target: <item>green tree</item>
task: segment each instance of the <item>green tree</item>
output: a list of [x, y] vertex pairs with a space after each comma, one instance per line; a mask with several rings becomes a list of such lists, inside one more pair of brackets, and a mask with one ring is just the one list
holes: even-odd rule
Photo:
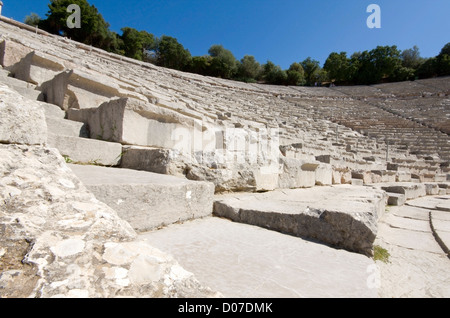
[[391, 80], [394, 81], [401, 81], [414, 80], [415, 78], [415, 74], [416, 70], [409, 67], [400, 66], [396, 67], [392, 75], [391, 76]]
[[35, 26], [39, 26], [39, 25], [41, 22], [41, 18], [38, 14], [34, 13], [29, 14], [31, 15], [26, 16], [25, 20], [24, 21], [25, 24], [35, 27]]
[[212, 45], [208, 52], [212, 58], [211, 67], [211, 75], [214, 76], [223, 78], [230, 79], [236, 75], [238, 68], [238, 62], [232, 53], [232, 52], [226, 49], [221, 45]]
[[279, 85], [285, 85], [287, 81], [287, 72], [281, 69], [281, 67], [277, 65], [270, 61], [267, 61], [267, 63], [263, 65], [263, 70], [261, 76], [264, 81], [268, 84]]
[[450, 75], [450, 43], [449, 41], [442, 49], [440, 53], [436, 58], [436, 68], [437, 68], [436, 72], [438, 76], [443, 76]]
[[309, 85], [313, 85], [316, 81], [316, 72], [319, 70], [320, 66], [319, 62], [316, 60], [311, 59], [311, 57], [308, 57], [308, 58], [301, 62], [301, 66], [303, 67], [305, 75], [306, 84]]
[[438, 70], [437, 72], [438, 66], [438, 62], [436, 57], [432, 57], [434, 58], [429, 58], [424, 61], [419, 67], [416, 72], [416, 76], [420, 78], [421, 79], [434, 77], [438, 75]]
[[424, 60], [420, 55], [419, 47], [415, 46], [413, 48], [402, 51], [401, 56], [402, 62], [402, 66], [407, 68], [414, 69], [418, 69], [420, 66], [424, 61]]
[[357, 84], [357, 78], [359, 70], [361, 66], [361, 60], [362, 52], [354, 52], [350, 58], [350, 63], [348, 73], [348, 79], [351, 83], [356, 84]]
[[351, 70], [352, 69], [351, 64], [351, 59], [348, 58], [346, 52], [339, 53], [334, 52], [329, 55], [324, 65], [324, 68], [328, 73], [330, 80], [339, 83], [343, 83], [350, 82], [352, 73]]
[[254, 57], [254, 56], [245, 55], [241, 60], [239, 64], [238, 63], [238, 68], [236, 78], [243, 81], [250, 82], [255, 82], [261, 72], [261, 66], [259, 62], [258, 63]]
[[189, 51], [183, 47], [183, 45], [179, 43], [177, 39], [172, 37], [163, 35], [157, 42], [156, 53], [157, 65], [178, 70], [185, 70], [189, 68], [191, 61], [191, 55]]
[[400, 67], [402, 67], [402, 62], [399, 51], [396, 46], [380, 46], [370, 51], [364, 51], [358, 56], [359, 68], [355, 76], [355, 80], [357, 84], [374, 84], [386, 81], [396, 80], [396, 75]]
[[446, 54], [446, 55], [450, 55], [450, 42], [446, 44], [441, 50], [439, 55], [437, 56], [442, 56]]
[[203, 56], [193, 56], [191, 60], [188, 69], [188, 71], [194, 73], [207, 76], [208, 75], [210, 75], [210, 69], [212, 60], [211, 56], [207, 55]]
[[121, 29], [123, 33], [122, 34], [121, 39], [123, 42], [122, 46], [125, 56], [139, 60], [148, 60], [149, 52], [155, 49], [155, 45], [156, 43], [154, 35], [149, 33], [145, 31], [139, 31], [133, 28], [126, 27]]
[[305, 83], [304, 69], [300, 63], [293, 63], [286, 72], [287, 74], [287, 79], [286, 81], [287, 85], [294, 85], [292, 86], [304, 85]]
[[315, 73], [316, 82], [321, 85], [322, 83], [330, 81], [329, 80], [329, 76], [328, 72], [324, 69], [319, 67], [319, 68]]
[[[118, 42], [117, 35], [109, 30], [109, 25], [103, 18], [95, 6], [91, 5], [85, 0], [52, 0], [48, 6], [50, 11], [46, 14], [47, 19], [41, 20], [39, 27], [51, 33], [66, 36], [76, 41], [111, 51], [116, 50]], [[67, 19], [72, 13], [67, 11], [67, 7], [72, 4], [75, 4], [79, 6], [81, 10], [81, 28], [70, 28], [67, 24]]]

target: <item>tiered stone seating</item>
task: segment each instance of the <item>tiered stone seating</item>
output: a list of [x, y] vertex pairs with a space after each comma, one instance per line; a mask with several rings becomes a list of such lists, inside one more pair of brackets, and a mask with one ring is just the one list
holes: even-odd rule
[[[437, 80], [368, 86], [342, 87], [290, 87], [242, 83], [166, 69], [112, 54], [59, 37], [37, 35], [2, 22], [1, 60], [7, 70], [33, 85], [29, 91], [39, 91], [38, 99], [58, 105], [66, 111], [68, 119], [84, 123], [90, 129], [88, 137], [121, 144], [128, 152], [126, 167], [145, 170], [171, 173], [195, 179], [216, 182], [216, 190], [271, 190], [279, 187], [308, 186], [331, 183], [374, 182], [391, 178], [387, 164], [406, 158], [428, 165], [425, 159], [448, 160], [450, 155], [447, 135], [425, 126], [416, 118], [420, 108], [409, 117], [402, 110], [407, 103], [405, 98], [419, 105], [431, 101], [445, 103], [446, 84]], [[134, 158], [136, 153], [141, 158], [155, 158], [155, 149], [163, 149], [158, 153], [159, 165], [150, 164], [146, 168]], [[422, 173], [411, 163], [401, 169], [416, 175]], [[235, 158], [252, 152], [257, 157], [238, 163]], [[246, 176], [242, 182], [230, 182], [240, 174]], [[262, 174], [261, 162], [273, 167]], [[54, 144], [62, 149], [67, 148], [54, 137]], [[281, 154], [271, 152], [271, 146], [282, 149]], [[308, 182], [297, 182], [299, 176], [307, 176]], [[231, 153], [234, 162], [223, 162]], [[438, 117], [426, 113], [427, 120]], [[269, 136], [267, 131], [276, 131], [275, 135]], [[396, 104], [396, 97], [403, 98]], [[140, 146], [139, 152], [132, 146]]]
[[[54, 195], [64, 202], [65, 192], [54, 185], [75, 189], [75, 174], [97, 198], [115, 210], [129, 231], [146, 231], [197, 218], [211, 219], [215, 215], [320, 242], [338, 248], [371, 256], [380, 218], [387, 204], [402, 205], [408, 199], [425, 195], [446, 194], [448, 190], [449, 157], [448, 135], [436, 129], [447, 124], [429, 112], [421, 117], [420, 106], [441, 101], [444, 105], [440, 110], [447, 116], [446, 102], [448, 79], [436, 79], [425, 82], [353, 87], [287, 87], [242, 83], [170, 70], [109, 53], [65, 39], [40, 32], [34, 33], [6, 22], [0, 17], [0, 79], [6, 107], [2, 106], [4, 117], [0, 124], [3, 154], [7, 161], [2, 172], [5, 176], [5, 203], [14, 201], [23, 210], [19, 187], [33, 193], [36, 209], [27, 211], [32, 227], [38, 229], [45, 219], [39, 216], [44, 210], [40, 203], [51, 204]], [[80, 164], [67, 166], [59, 156], [59, 170], [74, 173], [70, 178], [55, 179], [51, 185], [31, 174], [23, 173], [10, 180], [8, 168], [21, 160], [27, 147], [41, 144], [35, 162], [49, 154], [66, 156], [66, 161]], [[99, 221], [97, 232], [106, 219], [118, 222], [107, 213], [94, 213], [88, 201], [80, 201], [60, 221], [54, 212], [51, 226], [75, 222], [70, 234], [78, 235], [85, 222], [79, 215], [91, 216], [95, 214]], [[106, 245], [88, 256], [96, 263], [128, 257], [119, 244]], [[139, 265], [132, 263], [130, 273], [146, 276], [158, 271], [145, 257]], [[27, 103], [40, 119], [35, 123], [21, 119], [20, 112]], [[27, 178], [43, 186], [46, 192], [32, 190], [21, 178]], [[49, 248], [53, 259], [65, 255], [63, 248]], [[9, 144], [17, 143], [17, 138], [26, 140], [23, 150]], [[10, 132], [8, 119], [12, 119], [19, 130]], [[420, 109], [407, 112], [406, 104]], [[52, 174], [50, 163], [44, 167], [48, 174]], [[121, 289], [129, 283], [120, 279]], [[68, 240], [82, 245], [86, 241]], [[98, 237], [102, 242], [108, 233]], [[22, 222], [21, 217], [10, 218]]]

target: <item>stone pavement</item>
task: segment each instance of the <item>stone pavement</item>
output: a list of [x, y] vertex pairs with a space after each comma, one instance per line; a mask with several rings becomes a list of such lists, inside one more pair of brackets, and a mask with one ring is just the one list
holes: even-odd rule
[[[450, 260], [436, 239], [440, 237], [445, 244], [449, 244], [450, 224], [450, 212], [434, 210], [438, 206], [444, 207], [450, 196], [429, 196], [407, 201], [406, 205], [399, 207], [389, 207], [379, 224], [379, 231], [375, 243], [390, 252], [389, 263], [377, 262], [381, 276], [379, 297], [390, 297], [401, 298], [421, 297], [446, 298], [450, 297]], [[430, 228], [435, 222], [434, 229]]]
[[[166, 227], [157, 231], [142, 233], [138, 238], [173, 255], [185, 269], [195, 274], [201, 283], [221, 292], [226, 297], [244, 298], [249, 297], [262, 298], [267, 297], [310, 298], [314, 297], [329, 298], [371, 298], [375, 297], [390, 298], [430, 297], [437, 298], [446, 298], [450, 296], [450, 261], [434, 238], [429, 223], [429, 209], [409, 206], [415, 204], [430, 204], [441, 198], [435, 197], [426, 197], [409, 201], [407, 205], [400, 207], [388, 207], [386, 213], [380, 218], [378, 234], [374, 244], [385, 248], [390, 254], [388, 264], [363, 255], [333, 248], [296, 237], [250, 225], [232, 222], [218, 217], [208, 217]], [[450, 223], [449, 219], [439, 224], [439, 228], [448, 232]]]
[[366, 285], [370, 275], [367, 270], [374, 264], [372, 259], [360, 254], [335, 249], [299, 238], [254, 226], [238, 223], [215, 217], [208, 217], [179, 224], [174, 224], [160, 230], [141, 234], [139, 238], [175, 257], [182, 267], [194, 274], [200, 282], [221, 293], [226, 297], [237, 298], [300, 298], [323, 297], [377, 297], [377, 290]]

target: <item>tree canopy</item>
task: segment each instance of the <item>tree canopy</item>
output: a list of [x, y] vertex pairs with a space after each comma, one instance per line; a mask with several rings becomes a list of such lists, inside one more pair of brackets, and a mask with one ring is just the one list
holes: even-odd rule
[[156, 50], [156, 60], [157, 65], [169, 68], [180, 70], [185, 70], [189, 66], [191, 59], [191, 55], [189, 51], [185, 49], [183, 45], [179, 43], [177, 39], [169, 36], [164, 35], [157, 41]]
[[[101, 48], [111, 51], [115, 51], [118, 47], [118, 41], [117, 34], [109, 30], [110, 25], [105, 21], [95, 6], [91, 5], [85, 0], [51, 0], [49, 6], [49, 11], [46, 15], [48, 19], [40, 20], [39, 27], [51, 33], [62, 35], [70, 38], [75, 41]], [[67, 11], [67, 9], [71, 4], [75, 4], [79, 6], [81, 11], [81, 28], [70, 28], [67, 23], [67, 20], [72, 13]]]
[[122, 43], [123, 54], [128, 57], [143, 61], [144, 60], [150, 60], [150, 52], [156, 49], [156, 40], [153, 34], [151, 34], [146, 31], [139, 31], [133, 28], [126, 27], [121, 29], [122, 33], [121, 37]]
[[226, 49], [221, 45], [212, 45], [208, 52], [212, 58], [211, 63], [210, 70], [210, 74], [213, 76], [230, 79], [237, 73], [238, 67], [238, 63], [236, 59], [231, 51]]
[[[319, 62], [309, 57], [301, 62], [293, 62], [287, 71], [269, 60], [263, 66], [251, 55], [245, 55], [241, 60], [237, 60], [231, 51], [218, 44], [210, 46], [207, 55], [194, 56], [175, 38], [165, 35], [159, 38], [144, 30], [140, 31], [130, 27], [123, 27], [121, 36], [110, 30], [110, 26], [104, 19], [95, 6], [89, 4], [87, 0], [50, 0], [48, 6], [49, 10], [44, 20], [33, 12], [25, 18], [25, 23], [45, 30], [51, 33], [68, 37], [73, 40], [132, 58], [156, 64], [165, 67], [205, 75], [250, 82], [258, 82], [279, 85], [313, 85], [332, 82], [345, 85], [356, 85], [409, 80], [450, 75], [450, 43], [445, 44], [437, 56], [428, 58], [421, 57], [417, 46], [401, 51], [395, 46], [379, 46], [370, 51], [354, 52], [349, 58], [346, 52], [333, 52], [329, 55], [322, 68]], [[80, 6], [81, 28], [69, 28], [67, 21], [71, 13], [66, 10], [71, 3]]]

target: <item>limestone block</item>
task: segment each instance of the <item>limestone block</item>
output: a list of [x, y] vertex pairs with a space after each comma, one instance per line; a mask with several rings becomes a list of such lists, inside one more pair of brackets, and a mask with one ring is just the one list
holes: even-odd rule
[[[100, 107], [92, 109], [83, 109], [78, 112], [68, 112], [68, 118], [74, 120], [81, 120], [89, 125], [90, 133], [92, 138], [117, 142], [127, 145], [134, 145], [148, 147], [155, 147], [173, 149], [186, 153], [191, 153], [198, 150], [202, 151], [205, 150], [202, 140], [207, 139], [214, 138], [214, 135], [209, 135], [203, 129], [202, 123], [196, 120], [173, 111], [150, 104], [127, 98], [121, 98], [104, 103]], [[214, 142], [208, 144], [216, 144]]]
[[174, 150], [148, 147], [130, 146], [123, 146], [123, 151], [121, 163], [122, 168], [152, 172], [161, 174], [165, 174], [177, 176], [184, 176], [187, 165], [191, 163], [192, 158], [184, 156], [179, 152]]
[[11, 40], [3, 40], [0, 44], [0, 63], [4, 68], [8, 69], [17, 63], [23, 58], [33, 51], [29, 48], [21, 44], [15, 42]]
[[45, 119], [44, 111], [37, 102], [24, 98], [15, 91], [3, 84], [0, 84], [0, 143], [10, 143], [34, 145], [39, 144], [45, 144], [47, 140], [47, 127]]
[[121, 297], [146, 298], [169, 297], [216, 297], [221, 296], [198, 282], [193, 275], [182, 268], [173, 257], [156, 249], [147, 243], [135, 241], [137, 234], [128, 223], [120, 218], [115, 211], [95, 198], [67, 166], [57, 151], [40, 146], [0, 145], [0, 247], [0, 298], [40, 298], [63, 297], [104, 298]]
[[402, 171], [398, 171], [396, 174], [396, 182], [410, 182], [411, 180], [411, 174], [410, 172]]
[[278, 177], [279, 173], [278, 166], [263, 165], [259, 166], [248, 161], [240, 164], [222, 161], [223, 157], [215, 153], [209, 153], [201, 152], [195, 153], [192, 157], [175, 150], [148, 147], [130, 146], [124, 146], [121, 164], [122, 168], [132, 169], [172, 175], [180, 177], [186, 177], [191, 180], [204, 181], [214, 183], [217, 192], [230, 191], [266, 191], [275, 189], [278, 184]]
[[11, 67], [11, 72], [15, 78], [37, 85], [39, 85], [52, 79], [59, 73], [65, 69], [64, 64], [54, 57], [40, 52], [33, 51], [20, 60], [18, 63]]
[[438, 184], [426, 183], [425, 185], [426, 195], [438, 195], [439, 193], [439, 186]]
[[367, 171], [363, 171], [359, 170], [360, 171], [352, 171], [352, 179], [359, 179], [363, 181], [363, 184], [368, 184], [372, 183], [372, 176], [371, 172]]
[[382, 181], [382, 173], [378, 171], [371, 171], [371, 183], [381, 183]]
[[363, 180], [361, 179], [351, 179], [351, 185], [358, 186], [363, 186], [364, 184]]
[[321, 162], [305, 162], [301, 160], [281, 157], [280, 160], [281, 166], [281, 170], [279, 175], [278, 186], [280, 188], [296, 188], [313, 187], [316, 183], [316, 171]]
[[3, 69], [0, 69], [0, 81], [19, 93], [19, 94], [28, 99], [34, 100], [38, 100], [40, 95], [40, 91], [36, 90], [36, 85], [22, 81], [11, 76], [10, 72], [7, 71]]
[[332, 171], [332, 184], [341, 184], [341, 172], [334, 169]]
[[332, 173], [332, 169], [331, 165], [327, 164], [320, 164], [317, 168], [315, 172], [317, 174], [315, 175], [316, 181], [316, 185], [320, 185], [323, 186], [328, 185], [332, 185], [333, 181]]
[[253, 170], [256, 187], [255, 191], [270, 191], [274, 190], [278, 187], [279, 177], [279, 171], [278, 167], [272, 166], [265, 166], [257, 168]]
[[284, 233], [311, 239], [337, 247], [369, 255], [372, 253], [372, 248], [377, 232], [377, 222], [384, 210], [387, 198], [385, 192], [371, 188], [342, 185], [341, 186], [317, 187], [306, 189], [297, 189], [279, 190], [258, 194], [237, 194], [218, 196], [214, 204], [214, 214], [238, 222], [259, 226]]
[[396, 172], [392, 171], [381, 171], [381, 182], [385, 183], [387, 182], [389, 183], [396, 182]]
[[351, 184], [352, 182], [352, 178], [351, 171], [347, 170], [348, 171], [341, 171], [341, 184]]
[[103, 103], [108, 101], [112, 98], [122, 96], [119, 85], [105, 76], [100, 74], [94, 75], [77, 70], [68, 70], [58, 74], [52, 79], [42, 84], [41, 89], [45, 97], [45, 101], [59, 106], [65, 110], [72, 108], [80, 109], [97, 107]]
[[406, 201], [405, 195], [404, 194], [394, 193], [387, 193], [388, 197], [387, 205], [398, 206], [403, 206]]
[[48, 132], [56, 135], [89, 138], [89, 133], [86, 124], [74, 121], [59, 118], [51, 117], [46, 117], [46, 121], [48, 130]]
[[91, 164], [109, 166], [118, 166], [120, 163], [122, 151], [122, 145], [118, 143], [108, 142], [98, 140], [53, 134], [54, 133], [48, 133], [48, 146], [54, 148], [58, 149], [61, 155], [66, 157], [68, 162], [73, 162], [87, 164]]
[[434, 181], [437, 182], [445, 182], [447, 178], [447, 175], [445, 174], [436, 174], [435, 177]]
[[40, 105], [44, 110], [46, 118], [55, 118], [64, 119], [66, 115], [65, 111], [64, 111], [59, 107], [55, 105], [43, 102], [38, 102]]
[[211, 215], [213, 202], [214, 187], [212, 183], [196, 181], [142, 171], [91, 166], [70, 165], [71, 168], [86, 186], [98, 199], [114, 209], [120, 217], [129, 222], [134, 229], [141, 232], [150, 230], [173, 223]]
[[381, 186], [382, 189], [390, 193], [394, 193], [403, 194], [405, 195], [405, 199], [408, 200], [417, 198], [422, 197], [426, 195], [426, 188], [424, 184], [418, 183], [392, 183], [394, 184], [389, 184]]

